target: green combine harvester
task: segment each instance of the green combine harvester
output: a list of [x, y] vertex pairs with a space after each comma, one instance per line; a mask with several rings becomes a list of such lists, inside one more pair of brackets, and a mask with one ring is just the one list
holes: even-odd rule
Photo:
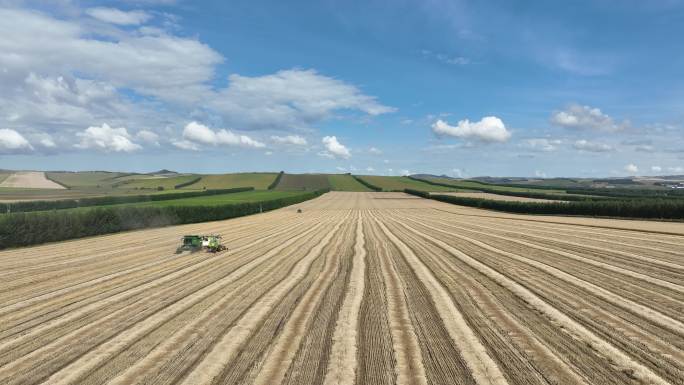
[[209, 252], [216, 253], [227, 249], [223, 244], [222, 246], [220, 239], [223, 238], [219, 235], [186, 235], [181, 238], [181, 246], [178, 247], [176, 251], [177, 254], [187, 251], [195, 252], [203, 249]]

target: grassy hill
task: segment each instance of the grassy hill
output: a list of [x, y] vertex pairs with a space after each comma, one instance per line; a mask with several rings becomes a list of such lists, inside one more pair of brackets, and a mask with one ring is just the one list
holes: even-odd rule
[[235, 173], [233, 174], [203, 175], [200, 181], [189, 186], [184, 187], [183, 189], [193, 190], [202, 189], [221, 189], [241, 187], [253, 187], [258, 190], [265, 190], [275, 179], [278, 173]]
[[46, 172], [46, 177], [70, 188], [92, 187], [109, 188], [119, 180], [116, 179], [130, 174], [114, 172], [94, 171], [87, 171], [85, 172]]
[[421, 191], [437, 192], [438, 191], [458, 191], [458, 187], [450, 188], [441, 186], [437, 186], [405, 177], [395, 176], [368, 176], [364, 175], [359, 177], [372, 185], [377, 186], [387, 191], [402, 191], [405, 189], [411, 189]]
[[[198, 178], [198, 175], [181, 175], [183, 176], [163, 177], [142, 177], [129, 180], [118, 186], [119, 188], [148, 189], [157, 189], [161, 187], [165, 190], [173, 190], [176, 185], [189, 182]], [[191, 185], [186, 187], [192, 187]]]
[[301, 191], [305, 190], [310, 191], [332, 188], [327, 175], [321, 174], [290, 174], [284, 173], [279, 183], [275, 188], [276, 190], [287, 191]]
[[349, 174], [333, 174], [328, 176], [328, 180], [332, 190], [337, 191], [344, 191], [365, 192], [373, 191], [360, 183]]

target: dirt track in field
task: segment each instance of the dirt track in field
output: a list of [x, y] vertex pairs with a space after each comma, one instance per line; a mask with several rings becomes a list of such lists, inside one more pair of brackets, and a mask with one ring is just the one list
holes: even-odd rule
[[65, 187], [52, 181], [47, 179], [44, 172], [39, 172], [28, 171], [24, 172], [17, 172], [10, 175], [3, 181], [0, 183], [0, 187], [23, 188], [57, 189], [65, 189]]
[[[0, 384], [580, 384], [684, 384], [684, 224], [510, 215], [454, 206], [397, 193], [328, 193], [318, 199], [276, 211], [232, 220], [131, 232], [0, 252]], [[186, 233], [221, 233], [230, 251], [218, 254], [195, 253], [173, 254], [180, 236]]]

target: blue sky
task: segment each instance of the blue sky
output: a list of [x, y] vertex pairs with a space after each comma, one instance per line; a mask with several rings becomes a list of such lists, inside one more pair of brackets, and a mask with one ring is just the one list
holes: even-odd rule
[[457, 176], [606, 176], [684, 174], [684, 38], [684, 2], [679, 0], [510, 1], [205, 1], [0, 1], [0, 157], [0, 168], [18, 169], [121, 170], [144, 171], [166, 168], [189, 172], [223, 172], [242, 171], [341, 172], [388, 175], [430, 173]]

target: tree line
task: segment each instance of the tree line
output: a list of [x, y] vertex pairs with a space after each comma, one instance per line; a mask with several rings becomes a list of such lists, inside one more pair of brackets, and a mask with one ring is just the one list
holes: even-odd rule
[[330, 190], [320, 190], [295, 196], [262, 201], [231, 204], [198, 206], [140, 206], [96, 207], [86, 210], [62, 211], [22, 212], [0, 215], [0, 249], [11, 247], [24, 246], [138, 229], [228, 219], [276, 209], [315, 198]]
[[24, 201], [8, 203], [0, 203], [0, 213], [26, 212], [37, 211], [57, 210], [84, 207], [113, 205], [116, 204], [135, 203], [153, 201], [159, 201], [215, 195], [234, 193], [254, 190], [254, 187], [239, 187], [237, 188], [208, 190], [149, 195], [108, 196], [99, 197], [45, 201]]
[[174, 189], [178, 189], [189, 186], [198, 182], [203, 178], [201, 177], [197, 177], [185, 182], [181, 183], [174, 186]]
[[684, 200], [663, 199], [659, 198], [634, 199], [589, 200], [569, 202], [523, 202], [505, 201], [434, 194], [406, 188], [405, 192], [412, 195], [458, 205], [508, 212], [530, 214], [595, 216], [600, 217], [618, 217], [648, 219], [661, 219], [680, 220], [684, 219]]
[[374, 185], [358, 176], [354, 175], [352, 175], [353, 178], [363, 185], [370, 189], [374, 191], [379, 192], [383, 191], [383, 189], [381, 187]]
[[428, 184], [438, 186], [466, 190], [470, 190], [476, 192], [481, 192], [509, 196], [542, 199], [564, 201], [577, 201], [596, 200], [607, 199], [605, 198], [598, 198], [576, 195], [553, 194], [551, 193], [524, 191], [512, 191], [493, 188], [486, 186], [498, 186], [475, 181], [469, 181], [482, 185], [482, 187], [472, 188], [466, 188], [446, 183], [432, 181], [411, 176], [407, 178]]
[[281, 171], [276, 177], [274, 181], [269, 185], [267, 189], [270, 190], [272, 190], [276, 188], [280, 182], [284, 174], [284, 171]]

